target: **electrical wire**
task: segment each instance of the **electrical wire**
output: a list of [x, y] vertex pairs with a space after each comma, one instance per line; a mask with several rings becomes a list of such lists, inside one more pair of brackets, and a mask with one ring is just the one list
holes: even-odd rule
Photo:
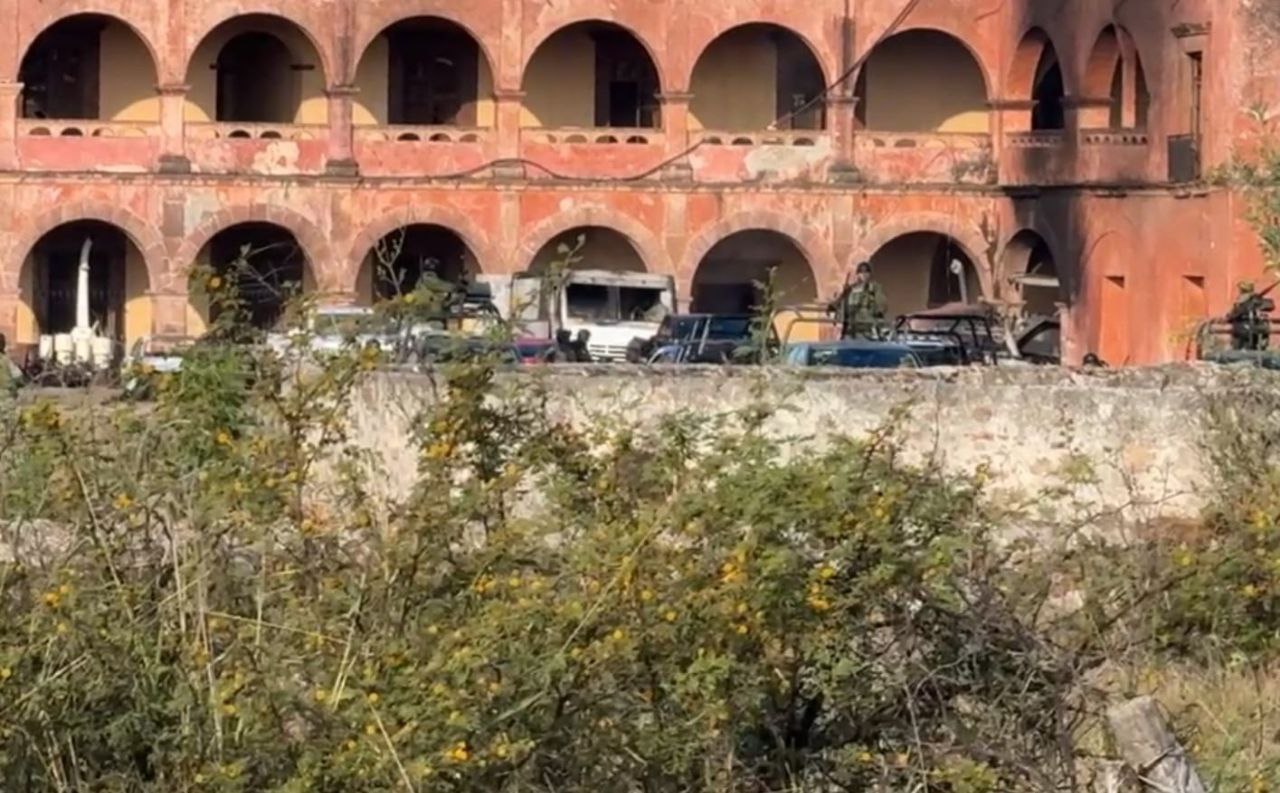
[[[432, 175], [426, 178], [447, 180], [466, 178], [488, 170], [504, 166], [523, 166], [532, 168], [562, 182], [594, 183], [606, 182], [627, 183], [646, 180], [692, 154], [707, 143], [704, 138], [688, 146], [683, 150], [636, 174], [608, 177], [588, 177], [563, 174], [545, 165], [524, 157], [498, 158], [464, 170], [448, 173]], [[877, 47], [896, 33], [922, 0], [908, 0], [903, 8], [868, 48], [833, 81], [820, 92], [800, 106], [777, 118], [766, 127], [771, 130], [793, 119], [826, 98], [850, 80], [862, 67]]]

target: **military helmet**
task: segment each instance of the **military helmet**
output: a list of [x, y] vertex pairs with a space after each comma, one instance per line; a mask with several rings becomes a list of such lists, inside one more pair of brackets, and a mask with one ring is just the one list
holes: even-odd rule
[[862, 261], [856, 265], [855, 270], [856, 273], [861, 274], [871, 275], [872, 269], [870, 262], [866, 261]]
[[1253, 282], [1249, 281], [1240, 281], [1238, 284], [1238, 291], [1242, 294], [1249, 294], [1255, 292], [1255, 286]]

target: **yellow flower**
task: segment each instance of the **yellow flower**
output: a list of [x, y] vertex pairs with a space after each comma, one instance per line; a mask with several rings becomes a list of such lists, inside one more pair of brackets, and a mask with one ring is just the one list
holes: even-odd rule
[[664, 612], [663, 617], [664, 620], [670, 623], [675, 622], [677, 618], [677, 613], [673, 610], [668, 609], [668, 610]]
[[230, 434], [225, 430], [218, 430], [215, 436], [215, 441], [218, 445], [225, 446], [230, 445], [232, 441]]
[[7, 667], [0, 667], [0, 681], [9, 679], [12, 675], [12, 668], [5, 666]]
[[865, 764], [871, 764], [874, 760], [873, 756], [869, 751], [861, 750], [855, 755], [855, 759], [860, 763]]
[[410, 293], [405, 295], [403, 299], [405, 303], [411, 305], [415, 303], [417, 299], [417, 295], [414, 293]]
[[209, 290], [214, 291], [218, 290], [222, 285], [222, 280], [219, 276], [215, 275], [209, 278], [207, 282], [207, 286]]
[[43, 602], [48, 606], [55, 609], [58, 608], [61, 602], [61, 595], [56, 591], [51, 591], [43, 594]]
[[365, 724], [364, 730], [365, 734], [371, 736], [377, 734], [377, 729], [376, 725], [372, 723]]
[[1242, 592], [1246, 598], [1253, 599], [1257, 597], [1260, 593], [1259, 588], [1252, 584], [1247, 584], [1242, 588]]
[[366, 699], [370, 705], [375, 706], [379, 703], [380, 699], [380, 695], [376, 692], [371, 692], [367, 694]]
[[615, 629], [611, 635], [611, 639], [619, 642], [624, 640], [626, 636], [625, 632], [620, 628]]
[[222, 707], [222, 711], [224, 715], [229, 716], [235, 716], [237, 712], [237, 708], [234, 704], [230, 703], [224, 703]]
[[315, 689], [312, 695], [315, 702], [322, 704], [326, 702], [328, 698], [328, 695], [326, 691], [322, 689]]
[[830, 610], [831, 606], [830, 602], [820, 596], [815, 595], [808, 598], [807, 602], [811, 609], [820, 613]]
[[447, 752], [446, 757], [449, 761], [456, 763], [464, 763], [468, 761], [470, 757], [470, 752], [465, 742], [459, 742]]
[[652, 601], [655, 595], [653, 591], [649, 589], [645, 589], [640, 593], [640, 597], [643, 602], [648, 602]]
[[747, 634], [749, 629], [747, 625], [741, 624], [736, 627], [736, 633], [739, 635], [743, 635]]
[[819, 577], [824, 580], [828, 580], [832, 578], [836, 575], [836, 571], [831, 565], [824, 565], [819, 571]]
[[113, 499], [113, 504], [117, 510], [123, 511], [129, 509], [133, 502], [132, 498], [127, 493], [120, 493]]
[[70, 628], [69, 624], [66, 621], [60, 622], [56, 625], [56, 632], [61, 635], [65, 635], [69, 632]]

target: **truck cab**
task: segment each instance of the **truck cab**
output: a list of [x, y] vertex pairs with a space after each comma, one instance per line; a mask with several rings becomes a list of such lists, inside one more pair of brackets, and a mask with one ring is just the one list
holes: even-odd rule
[[572, 270], [565, 273], [558, 294], [550, 294], [550, 279], [540, 274], [525, 273], [514, 276], [507, 292], [506, 318], [524, 337], [553, 338], [557, 330], [565, 329], [574, 336], [584, 329], [590, 333], [588, 348], [594, 361], [625, 361], [628, 345], [636, 338], [646, 339], [656, 335], [662, 320], [675, 309], [675, 286], [673, 276], [644, 273], [591, 270]]

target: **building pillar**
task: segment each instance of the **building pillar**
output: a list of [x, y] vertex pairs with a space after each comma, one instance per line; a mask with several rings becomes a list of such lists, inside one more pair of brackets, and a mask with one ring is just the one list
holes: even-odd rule
[[523, 179], [525, 175], [524, 164], [518, 161], [521, 155], [521, 126], [524, 92], [517, 90], [496, 90], [494, 94], [495, 106], [495, 130], [496, 140], [493, 149], [496, 158], [499, 162], [493, 168], [493, 177], [501, 179]]
[[189, 295], [185, 288], [185, 283], [171, 284], [163, 291], [153, 292], [151, 296], [152, 316], [152, 334], [157, 335], [167, 335], [180, 336], [193, 335], [187, 325], [189, 301]]
[[18, 166], [17, 147], [19, 108], [23, 86], [20, 82], [0, 82], [0, 171], [17, 170]]
[[825, 108], [826, 123], [833, 142], [833, 161], [828, 173], [831, 181], [848, 183], [860, 181], [860, 175], [855, 163], [855, 154], [857, 127], [856, 112], [858, 99], [852, 95], [841, 93], [832, 93], [827, 96]]
[[359, 176], [359, 168], [354, 151], [354, 127], [353, 123], [354, 97], [360, 89], [353, 85], [337, 85], [329, 88], [327, 92], [328, 104], [328, 143], [326, 167], [326, 173], [332, 176], [349, 177]]
[[159, 169], [161, 173], [191, 173], [191, 163], [185, 151], [185, 108], [190, 86], [183, 84], [167, 84], [156, 87], [160, 97], [161, 135], [161, 144], [159, 160]]
[[687, 155], [692, 144], [689, 121], [690, 117], [689, 108], [693, 94], [685, 92], [673, 92], [658, 95], [663, 133], [665, 140], [665, 165], [659, 177], [666, 181], [685, 182], [692, 180], [692, 168]]
[[1007, 182], [1018, 176], [1013, 159], [1009, 153], [1008, 140], [1009, 134], [1031, 132], [1031, 117], [1037, 103], [1033, 100], [1011, 99], [997, 99], [990, 103], [990, 122], [992, 138], [992, 161], [1001, 181]]

